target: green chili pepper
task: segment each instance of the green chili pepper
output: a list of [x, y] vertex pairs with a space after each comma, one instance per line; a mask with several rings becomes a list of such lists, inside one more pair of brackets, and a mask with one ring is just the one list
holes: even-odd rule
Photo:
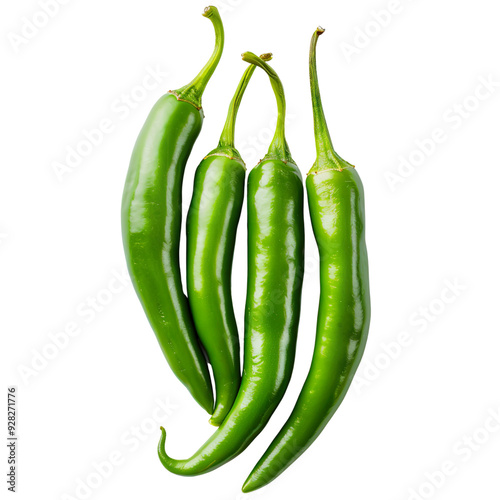
[[[250, 65], [244, 73], [229, 107], [227, 118], [218, 146], [205, 157], [198, 167], [195, 175], [193, 195], [187, 219], [187, 284], [189, 301], [197, 331], [212, 366], [216, 387], [216, 406], [210, 422], [214, 425], [220, 425], [232, 406], [240, 385], [240, 362], [238, 333], [231, 297], [231, 272], [237, 228], [241, 212], [244, 195], [245, 165], [234, 145], [234, 132], [237, 113], [244, 93], [256, 66]], [[263, 54], [262, 59], [271, 60], [271, 54]]]
[[175, 374], [202, 407], [211, 414], [213, 410], [213, 397], [208, 367], [197, 337], [187, 299], [182, 289], [179, 261], [179, 244], [181, 227], [182, 183], [185, 166], [193, 145], [199, 134], [203, 120], [201, 105], [202, 94], [221, 57], [224, 41], [223, 25], [216, 7], [207, 7], [203, 15], [211, 20], [215, 29], [216, 39], [214, 52], [208, 62], [192, 82], [176, 91], [172, 91], [160, 98], [151, 111], [139, 135], [132, 156], [124, 190], [122, 204], [122, 230], [126, 257], [133, 284], [167, 361]]
[[325, 30], [318, 28], [312, 37], [310, 55], [310, 74], [317, 156], [316, 161], [308, 174], [306, 182], [311, 220], [320, 256], [320, 277], [321, 289], [314, 355], [308, 376], [291, 415], [244, 483], [243, 492], [250, 492], [268, 484], [286, 469], [314, 442], [340, 405], [347, 392], [362, 356], [367, 338], [370, 314], [367, 255], [364, 232], [364, 196], [361, 181], [353, 166], [339, 157], [333, 148], [324, 115], [317, 81], [316, 60], [316, 45], [318, 37]]
[[263, 429], [283, 396], [290, 380], [293, 365], [300, 310], [304, 253], [303, 188], [301, 174], [291, 157], [284, 135], [285, 113], [285, 100], [282, 85], [275, 71], [253, 53], [243, 53], [243, 59], [264, 69], [269, 75], [278, 102], [278, 120], [275, 134], [267, 155], [250, 173], [248, 181], [248, 278], [245, 325], [244, 367], [241, 386], [232, 409], [219, 428], [193, 456], [186, 460], [174, 460], [165, 453], [166, 432], [163, 428], [158, 450], [161, 462], [169, 471], [183, 475], [196, 475], [208, 472], [224, 464], [242, 452]]

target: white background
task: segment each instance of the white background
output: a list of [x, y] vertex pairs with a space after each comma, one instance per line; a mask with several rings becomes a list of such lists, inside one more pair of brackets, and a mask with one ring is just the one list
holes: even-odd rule
[[[319, 75], [326, 115], [337, 152], [356, 166], [364, 182], [373, 315], [368, 346], [353, 387], [339, 411], [313, 446], [275, 482], [247, 498], [269, 499], [338, 498], [342, 500], [499, 499], [500, 422], [494, 425], [492, 414], [500, 420], [498, 215], [500, 88], [498, 6], [490, 0], [451, 1], [409, 0], [318, 1], [222, 0], [219, 4], [226, 31], [226, 47], [220, 64], [203, 97], [206, 120], [185, 172], [185, 211], [197, 162], [217, 144], [229, 101], [246, 65], [240, 58], [242, 51], [274, 52], [272, 65], [283, 79], [288, 105], [287, 137], [294, 158], [305, 176], [315, 158], [307, 65], [310, 36], [319, 23], [327, 29], [318, 44]], [[169, 370], [130, 284], [120, 286], [114, 275], [126, 276], [120, 229], [121, 194], [133, 143], [152, 105], [165, 91], [187, 84], [205, 62], [213, 48], [213, 25], [201, 16], [204, 2], [66, 0], [47, 22], [37, 0], [3, 1], [0, 9], [2, 77], [0, 107], [3, 164], [0, 173], [0, 288], [2, 347], [2, 388], [18, 385], [19, 445], [18, 499], [117, 498], [239, 500], [241, 484], [290, 413], [307, 372], [313, 346], [318, 298], [317, 255], [307, 212], [307, 270], [295, 370], [288, 392], [267, 427], [244, 454], [213, 473], [193, 478], [176, 477], [162, 468], [156, 453], [160, 423], [168, 428], [167, 450], [173, 457], [189, 457], [213, 431], [206, 416]], [[237, 143], [250, 169], [266, 153], [275, 117], [275, 101], [266, 76], [257, 69], [242, 104], [237, 125]], [[112, 129], [73, 170], [58, 177], [53, 168], [105, 118]], [[242, 325], [246, 277], [246, 216], [243, 212], [237, 244], [233, 280], [235, 309]], [[54, 349], [54, 336], [73, 325], [78, 333]], [[139, 88], [146, 74], [159, 67], [159, 81], [146, 90]], [[88, 302], [94, 299], [108, 302], [92, 314]], [[418, 153], [417, 140], [425, 143], [429, 154]], [[120, 463], [95, 471], [112, 457]], [[415, 163], [401, 170], [402, 157]], [[34, 17], [41, 28], [25, 27]], [[493, 81], [489, 94], [481, 81]], [[128, 94], [140, 99], [124, 105]], [[441, 144], [428, 142], [439, 135]], [[0, 459], [6, 465], [6, 447]]]

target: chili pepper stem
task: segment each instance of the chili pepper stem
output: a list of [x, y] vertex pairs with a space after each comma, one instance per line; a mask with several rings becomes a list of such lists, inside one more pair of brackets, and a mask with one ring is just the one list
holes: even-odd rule
[[[219, 148], [234, 148], [235, 128], [236, 118], [243, 96], [256, 67], [255, 65], [250, 65], [243, 74], [236, 91], [230, 104], [225, 124], [219, 140]], [[268, 61], [272, 59], [272, 53], [261, 54], [260, 58], [265, 61]]]
[[268, 74], [277, 102], [278, 116], [275, 134], [270, 145], [268, 153], [264, 159], [279, 159], [287, 163], [289, 162], [294, 163], [285, 138], [285, 126], [286, 104], [283, 86], [280, 79], [275, 71], [261, 58], [250, 52], [246, 52], [242, 54], [242, 59], [250, 64], [258, 66]]
[[224, 43], [224, 31], [222, 21], [218, 9], [214, 6], [207, 6], [203, 12], [203, 16], [209, 18], [214, 27], [216, 37], [214, 50], [209, 60], [195, 78], [189, 84], [171, 92], [179, 99], [190, 103], [198, 109], [202, 107], [201, 101], [203, 93], [207, 84], [215, 70], [220, 60], [222, 54]]
[[347, 167], [352, 167], [354, 166], [341, 158], [335, 151], [331, 139], [325, 117], [322, 104], [318, 81], [316, 61], [316, 47], [319, 36], [324, 33], [324, 29], [318, 26], [311, 39], [309, 65], [310, 81], [313, 110], [315, 138], [317, 158], [309, 173], [312, 174], [325, 170], [331, 170], [333, 163], [333, 168], [340, 171]]

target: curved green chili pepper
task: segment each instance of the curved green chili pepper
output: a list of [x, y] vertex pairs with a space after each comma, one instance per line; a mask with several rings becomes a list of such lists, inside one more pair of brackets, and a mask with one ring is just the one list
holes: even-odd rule
[[[236, 234], [244, 197], [245, 165], [234, 145], [234, 133], [236, 117], [243, 95], [256, 67], [251, 64], [244, 73], [229, 107], [227, 118], [218, 146], [205, 157], [198, 167], [195, 175], [193, 195], [187, 219], [187, 285], [189, 301], [197, 332], [206, 351], [213, 370], [216, 387], [216, 400], [215, 409], [210, 421], [213, 425], [220, 425], [231, 408], [240, 385], [240, 362], [238, 333], [231, 297], [231, 274]], [[262, 58], [266, 60], [272, 59], [270, 54], [263, 54]]]
[[340, 405], [347, 392], [362, 356], [367, 338], [370, 314], [367, 255], [364, 232], [364, 196], [361, 181], [353, 166], [339, 157], [333, 148], [324, 115], [317, 81], [316, 60], [316, 45], [318, 37], [325, 30], [318, 28], [312, 38], [310, 56], [310, 73], [317, 155], [316, 161], [308, 174], [306, 182], [311, 220], [320, 255], [320, 276], [321, 290], [314, 355], [308, 376], [291, 415], [244, 483], [243, 492], [249, 492], [268, 484], [286, 469], [314, 442]]
[[290, 380], [293, 365], [300, 310], [304, 253], [303, 188], [301, 173], [291, 158], [284, 134], [285, 104], [283, 88], [277, 75], [267, 64], [252, 53], [244, 53], [243, 59], [264, 69], [269, 75], [278, 103], [278, 120], [275, 134], [266, 157], [250, 173], [248, 181], [248, 278], [245, 325], [244, 367], [241, 386], [232, 409], [219, 428], [193, 456], [186, 460], [174, 460], [165, 453], [166, 432], [163, 428], [158, 450], [161, 462], [169, 471], [183, 475], [196, 475], [208, 472], [224, 464], [242, 452], [263, 429], [283, 396]]
[[122, 230], [126, 259], [134, 287], [165, 356], [174, 373], [188, 389], [199, 404], [210, 414], [213, 409], [213, 399], [209, 371], [195, 331], [187, 299], [182, 289], [179, 261], [179, 244], [181, 227], [182, 183], [185, 166], [193, 145], [199, 134], [203, 120], [201, 105], [202, 94], [221, 57], [224, 41], [223, 25], [216, 7], [207, 7], [203, 15], [211, 20], [214, 26], [216, 37], [214, 52], [205, 66], [190, 84], [176, 91], [172, 91], [160, 98], [151, 111], [139, 135], [132, 156], [122, 199]]

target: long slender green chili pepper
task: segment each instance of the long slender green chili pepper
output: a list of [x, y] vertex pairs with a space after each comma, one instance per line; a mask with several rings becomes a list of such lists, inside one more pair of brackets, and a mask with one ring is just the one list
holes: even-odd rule
[[248, 279], [245, 324], [244, 366], [241, 386], [232, 409], [219, 428], [191, 458], [184, 460], [174, 460], [165, 453], [166, 432], [163, 428], [158, 450], [161, 462], [169, 471], [182, 475], [196, 475], [208, 472], [224, 464], [242, 452], [262, 430], [282, 398], [289, 383], [293, 365], [300, 310], [304, 252], [303, 187], [301, 174], [291, 157], [284, 135], [285, 113], [285, 100], [282, 85], [275, 71], [253, 53], [243, 53], [243, 59], [262, 68], [268, 73], [278, 103], [278, 120], [275, 134], [267, 155], [250, 173], [248, 181]]
[[191, 83], [160, 98], [151, 111], [139, 135], [132, 156], [122, 199], [122, 230], [125, 253], [129, 270], [135, 289], [168, 363], [177, 377], [188, 389], [199, 404], [211, 414], [213, 410], [213, 397], [208, 367], [197, 337], [187, 299], [182, 289], [179, 261], [179, 244], [181, 227], [182, 183], [185, 166], [193, 145], [201, 130], [203, 119], [201, 100], [203, 92], [221, 57], [224, 41], [224, 33], [221, 19], [216, 7], [207, 7], [203, 15], [211, 20], [215, 29], [216, 39], [214, 52], [205, 66]]
[[312, 37], [310, 55], [310, 74], [314, 119], [317, 158], [307, 177], [306, 183], [311, 220], [320, 255], [320, 276], [321, 290], [314, 355], [308, 376], [291, 415], [244, 483], [243, 492], [251, 492], [271, 482], [297, 459], [317, 438], [340, 405], [347, 392], [363, 353], [367, 337], [370, 314], [367, 255], [364, 232], [364, 196], [361, 181], [353, 166], [341, 158], [333, 149], [322, 106], [317, 79], [316, 62], [316, 45], [318, 37], [325, 30], [318, 28]]
[[[240, 362], [238, 333], [231, 297], [231, 273], [236, 233], [244, 197], [245, 165], [234, 145], [234, 132], [237, 113], [244, 93], [256, 66], [250, 65], [245, 71], [229, 107], [227, 118], [218, 146], [205, 157], [198, 167], [195, 175], [193, 195], [187, 219], [187, 280], [188, 296], [197, 332], [206, 351], [213, 370], [216, 387], [216, 406], [210, 422], [214, 425], [220, 425], [232, 406], [240, 385]], [[272, 59], [270, 54], [263, 54], [262, 58], [266, 60]]]

